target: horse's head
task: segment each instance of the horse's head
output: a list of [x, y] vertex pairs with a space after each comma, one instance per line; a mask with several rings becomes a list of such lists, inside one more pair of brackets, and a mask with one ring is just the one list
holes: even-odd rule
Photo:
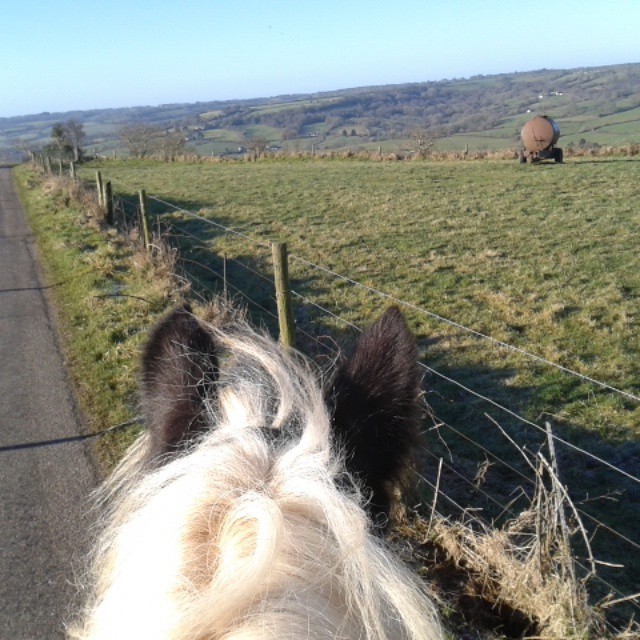
[[101, 493], [107, 507], [90, 574], [91, 593], [83, 620], [70, 631], [77, 639], [250, 640], [283, 636], [321, 640], [354, 638], [432, 640], [441, 637], [434, 610], [418, 579], [399, 563], [370, 525], [370, 514], [386, 514], [398, 487], [406, 485], [412, 453], [418, 439], [419, 389], [414, 342], [399, 311], [393, 307], [361, 335], [351, 356], [342, 360], [324, 385], [307, 360], [253, 331], [244, 322], [203, 323], [185, 307], [170, 314], [154, 328], [144, 351], [142, 367], [142, 398], [148, 429], [125, 457]]
[[[399, 309], [392, 306], [360, 336], [351, 355], [342, 358], [324, 386], [324, 397], [329, 412], [334, 445], [345, 457], [347, 470], [355, 476], [371, 496], [370, 509], [374, 515], [388, 516], [390, 507], [410, 485], [410, 467], [419, 443], [418, 430], [421, 413], [419, 377], [415, 342]], [[201, 434], [210, 423], [206, 408], [215, 405], [220, 359], [224, 358], [225, 346], [217, 342], [214, 332], [194, 317], [187, 307], [173, 312], [155, 327], [145, 348], [142, 370], [142, 395], [150, 436], [150, 456], [166, 459], [167, 454], [182, 449]]]

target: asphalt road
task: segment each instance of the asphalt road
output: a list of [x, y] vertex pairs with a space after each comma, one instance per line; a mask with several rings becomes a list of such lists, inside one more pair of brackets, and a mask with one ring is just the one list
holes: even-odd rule
[[[54, 640], [64, 637], [63, 622], [68, 615], [76, 590], [74, 583], [77, 569], [86, 549], [87, 495], [95, 483], [95, 472], [83, 442], [0, 453], [0, 640]], [[36, 263], [33, 242], [16, 195], [9, 169], [0, 168], [0, 447], [79, 434], [79, 422], [51, 315]]]

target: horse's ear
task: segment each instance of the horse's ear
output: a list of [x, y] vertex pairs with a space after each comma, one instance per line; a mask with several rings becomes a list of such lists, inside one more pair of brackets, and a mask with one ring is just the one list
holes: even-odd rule
[[188, 306], [172, 312], [154, 328], [144, 350], [142, 362], [142, 403], [150, 436], [152, 458], [177, 449], [206, 426], [206, 412], [204, 399], [210, 395], [218, 377], [218, 359], [212, 334], [206, 330], [192, 314]]
[[392, 306], [367, 330], [359, 337], [353, 355], [341, 364], [327, 391], [328, 403], [333, 410], [332, 419], [334, 436], [339, 446], [345, 451], [348, 470], [357, 476], [372, 493], [371, 512], [388, 516], [390, 507], [394, 504], [398, 492], [407, 489], [413, 455], [419, 443], [420, 405], [420, 379], [415, 341], [400, 310]]

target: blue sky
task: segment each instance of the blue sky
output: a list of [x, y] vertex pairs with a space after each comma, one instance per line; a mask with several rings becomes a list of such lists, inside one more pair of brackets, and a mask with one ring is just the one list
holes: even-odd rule
[[513, 0], [325, 0], [182, 0], [67, 0], [63, 4], [44, 0], [0, 0], [0, 117], [71, 110], [257, 97], [371, 85], [414, 82], [548, 68], [568, 68], [640, 61], [640, 0], [561, 0], [556, 3]]

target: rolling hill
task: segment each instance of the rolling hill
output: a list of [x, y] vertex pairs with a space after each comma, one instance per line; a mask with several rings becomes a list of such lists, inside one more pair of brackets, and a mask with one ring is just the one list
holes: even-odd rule
[[560, 124], [562, 145], [621, 145], [640, 142], [640, 63], [615, 66], [561, 70], [544, 70], [418, 83], [360, 88], [306, 95], [293, 95], [237, 101], [220, 101], [31, 115], [0, 119], [0, 157], [7, 159], [20, 157], [21, 150], [42, 148], [48, 141], [54, 123], [72, 119], [82, 122], [87, 135], [85, 146], [89, 153], [125, 153], [125, 148], [117, 133], [120, 127], [141, 124], [156, 127], [158, 136], [167, 131], [182, 131], [192, 151], [204, 155], [236, 155], [257, 140], [269, 148], [291, 151], [358, 149], [381, 149], [386, 152], [400, 152], [416, 148], [426, 141], [441, 150], [497, 150], [517, 147], [519, 130], [532, 114], [547, 113]]

